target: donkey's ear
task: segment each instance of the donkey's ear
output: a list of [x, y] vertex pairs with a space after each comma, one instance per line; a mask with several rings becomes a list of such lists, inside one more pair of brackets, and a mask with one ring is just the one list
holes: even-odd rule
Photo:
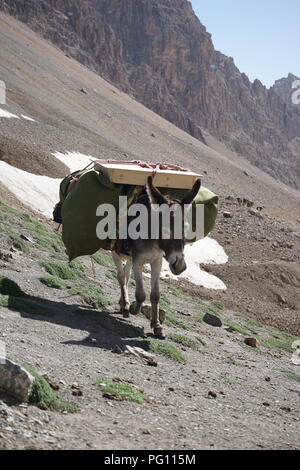
[[152, 176], [148, 176], [146, 186], [146, 190], [151, 204], [167, 204], [168, 202], [167, 200], [153, 184], [153, 180]]
[[201, 187], [201, 180], [198, 178], [195, 182], [193, 187], [186, 195], [181, 201], [182, 206], [183, 205], [190, 205], [197, 195]]

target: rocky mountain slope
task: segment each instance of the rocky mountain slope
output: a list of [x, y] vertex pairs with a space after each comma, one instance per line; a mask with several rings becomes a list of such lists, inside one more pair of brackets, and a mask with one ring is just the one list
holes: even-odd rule
[[[5, 395], [0, 394], [0, 449], [108, 449], [244, 449], [295, 449], [299, 447], [299, 366], [293, 362], [294, 342], [299, 337], [300, 285], [300, 213], [299, 192], [279, 182], [232, 152], [206, 132], [205, 137], [214, 150], [151, 111], [54, 47], [22, 23], [0, 12], [0, 75], [7, 87], [7, 104], [0, 106], [0, 161], [1, 168], [7, 164], [38, 175], [60, 177], [69, 170], [52, 157], [51, 152], [76, 151], [102, 158], [174, 161], [204, 174], [203, 184], [219, 194], [221, 203], [217, 224], [212, 236], [224, 246], [230, 261], [222, 267], [209, 265], [204, 268], [219, 275], [227, 286], [227, 291], [215, 291], [172, 281], [162, 281], [161, 307], [166, 311], [166, 342], [152, 339], [149, 321], [142, 315], [125, 320], [117, 311], [119, 293], [115, 270], [108, 255], [102, 252], [95, 256], [96, 279], [89, 259], [83, 258], [69, 266], [64, 247], [53, 223], [16, 198], [13, 193], [14, 187], [4, 180], [0, 187], [0, 346], [5, 345], [8, 357], [45, 375], [59, 394], [80, 408], [73, 415], [49, 409], [49, 396], [36, 407], [31, 404], [20, 404]], [[126, 400], [116, 392], [122, 384], [131, 395], [141, 393], [144, 403]], [[155, 357], [149, 362], [129, 353], [128, 346], [141, 348]], [[203, 321], [206, 314], [219, 318], [223, 326], [215, 327]], [[238, 203], [237, 197], [251, 199], [255, 207]], [[258, 339], [257, 348], [245, 344], [246, 337]], [[107, 392], [102, 387], [110, 380], [115, 393]], [[223, 209], [232, 213], [230, 218], [223, 218]], [[134, 283], [130, 281], [130, 298], [133, 298]], [[13, 186], [21, 186], [17, 177]]]
[[296, 188], [300, 188], [300, 108], [286, 104], [286, 97], [288, 93], [289, 79], [282, 79], [286, 90], [285, 99], [278, 91], [278, 85], [267, 90], [258, 79], [251, 83], [245, 74], [238, 70], [232, 58], [227, 57], [214, 49], [211, 36], [195, 15], [191, 5], [187, 0], [124, 0], [120, 2], [116, 0], [65, 1], [55, 0], [30, 1], [1, 0], [0, 7], [24, 22], [61, 48], [68, 54], [99, 73], [124, 91], [131, 94], [148, 107], [200, 140], [205, 141], [204, 131], [208, 131], [232, 149], [271, 175]]

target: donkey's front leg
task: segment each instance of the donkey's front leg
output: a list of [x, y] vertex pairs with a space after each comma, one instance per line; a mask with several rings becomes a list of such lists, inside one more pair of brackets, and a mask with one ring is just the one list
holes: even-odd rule
[[131, 260], [128, 260], [124, 268], [122, 259], [116, 252], [112, 252], [112, 255], [117, 268], [117, 275], [121, 291], [121, 296], [119, 302], [121, 312], [125, 318], [129, 317], [129, 311], [130, 305], [128, 291], [128, 282], [130, 277], [131, 267]]
[[138, 256], [133, 262], [133, 271], [136, 284], [135, 295], [136, 300], [132, 305], [131, 303], [130, 312], [134, 315], [136, 315], [141, 312], [141, 308], [145, 300], [146, 296], [143, 283], [143, 279], [142, 275], [143, 271], [143, 267], [144, 263], [142, 259], [138, 259], [140, 258]]
[[155, 336], [160, 339], [165, 339], [165, 335], [164, 335], [162, 326], [160, 322], [159, 315], [159, 301], [160, 297], [159, 286], [159, 280], [161, 271], [162, 263], [162, 258], [159, 258], [151, 263], [151, 293], [150, 297], [151, 303], [151, 328], [153, 328]]

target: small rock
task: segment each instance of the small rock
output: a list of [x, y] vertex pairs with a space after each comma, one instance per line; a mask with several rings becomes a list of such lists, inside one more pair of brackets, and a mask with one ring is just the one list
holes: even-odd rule
[[87, 94], [88, 93], [86, 89], [85, 88], [81, 88], [80, 90], [83, 94]]
[[88, 338], [88, 340], [87, 341], [92, 344], [97, 344], [97, 339], [95, 338]]
[[12, 258], [13, 260], [13, 256], [11, 252], [6, 250], [0, 250], [0, 260], [4, 261], [5, 262], [9, 262]]
[[108, 398], [110, 400], [122, 401], [125, 399], [122, 396], [115, 393], [105, 392], [104, 391], [102, 395], [104, 398]]
[[208, 313], [206, 313], [203, 318], [203, 321], [208, 324], [214, 327], [222, 327], [222, 322], [220, 318], [212, 314]]
[[265, 377], [265, 381], [268, 382], [272, 381], [271, 380], [271, 378], [269, 377]]
[[279, 294], [277, 294], [278, 302], [281, 304], [285, 304], [283, 305], [287, 304], [287, 302], [285, 298], [281, 295]]
[[112, 352], [116, 354], [122, 354], [124, 352], [120, 346], [116, 345], [112, 348]]
[[147, 361], [147, 365], [153, 367], [157, 367], [158, 365], [158, 364], [155, 360], [151, 359], [150, 359], [148, 360]]
[[223, 217], [226, 218], [231, 218], [232, 216], [231, 212], [227, 211], [224, 211], [223, 213]]
[[253, 209], [249, 209], [249, 211], [248, 211], [250, 215], [255, 216], [259, 218], [263, 219], [263, 214], [260, 212], [252, 208]]
[[151, 435], [151, 434], [150, 430], [146, 429], [145, 428], [142, 432], [142, 434], [147, 435]]
[[22, 236], [20, 237], [26, 241], [31, 242], [29, 243], [34, 243], [34, 240], [30, 237], [23, 234], [19, 235]]
[[264, 401], [263, 406], [267, 407], [270, 407], [270, 403], [266, 402], [265, 403]]
[[82, 390], [80, 388], [77, 383], [73, 383], [71, 387], [72, 391], [72, 395], [77, 396], [82, 396], [83, 394]]
[[151, 133], [151, 137], [155, 137], [154, 138], [157, 136], [153, 133]]
[[105, 115], [106, 117], [111, 118], [112, 117], [110, 113], [106, 112]]
[[286, 406], [282, 406], [281, 408], [280, 406], [280, 409], [288, 413], [292, 412], [291, 411], [291, 408]]
[[217, 398], [217, 394], [215, 392], [211, 391], [208, 392], [208, 397], [211, 398], [216, 399]]
[[49, 378], [47, 374], [43, 374], [43, 376], [44, 378], [53, 390], [59, 390], [59, 388], [60, 388], [58, 384], [57, 384]]
[[169, 387], [168, 390], [172, 392], [176, 391], [175, 390], [173, 387]]
[[178, 313], [182, 315], [187, 317], [191, 317], [192, 315], [193, 314], [189, 313], [177, 310]]
[[260, 345], [259, 341], [255, 338], [245, 338], [245, 344], [254, 348], [256, 348]]
[[138, 347], [134, 347], [127, 345], [126, 344], [125, 351], [125, 352], [139, 358], [146, 359], [147, 361], [152, 360], [154, 359], [154, 355], [148, 352], [143, 349]]

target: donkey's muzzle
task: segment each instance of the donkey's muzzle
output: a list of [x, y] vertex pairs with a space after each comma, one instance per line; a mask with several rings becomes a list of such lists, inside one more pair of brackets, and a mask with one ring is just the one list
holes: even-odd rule
[[179, 275], [186, 270], [187, 267], [185, 261], [184, 256], [176, 256], [175, 260], [172, 260], [169, 264], [171, 272], [175, 275]]

